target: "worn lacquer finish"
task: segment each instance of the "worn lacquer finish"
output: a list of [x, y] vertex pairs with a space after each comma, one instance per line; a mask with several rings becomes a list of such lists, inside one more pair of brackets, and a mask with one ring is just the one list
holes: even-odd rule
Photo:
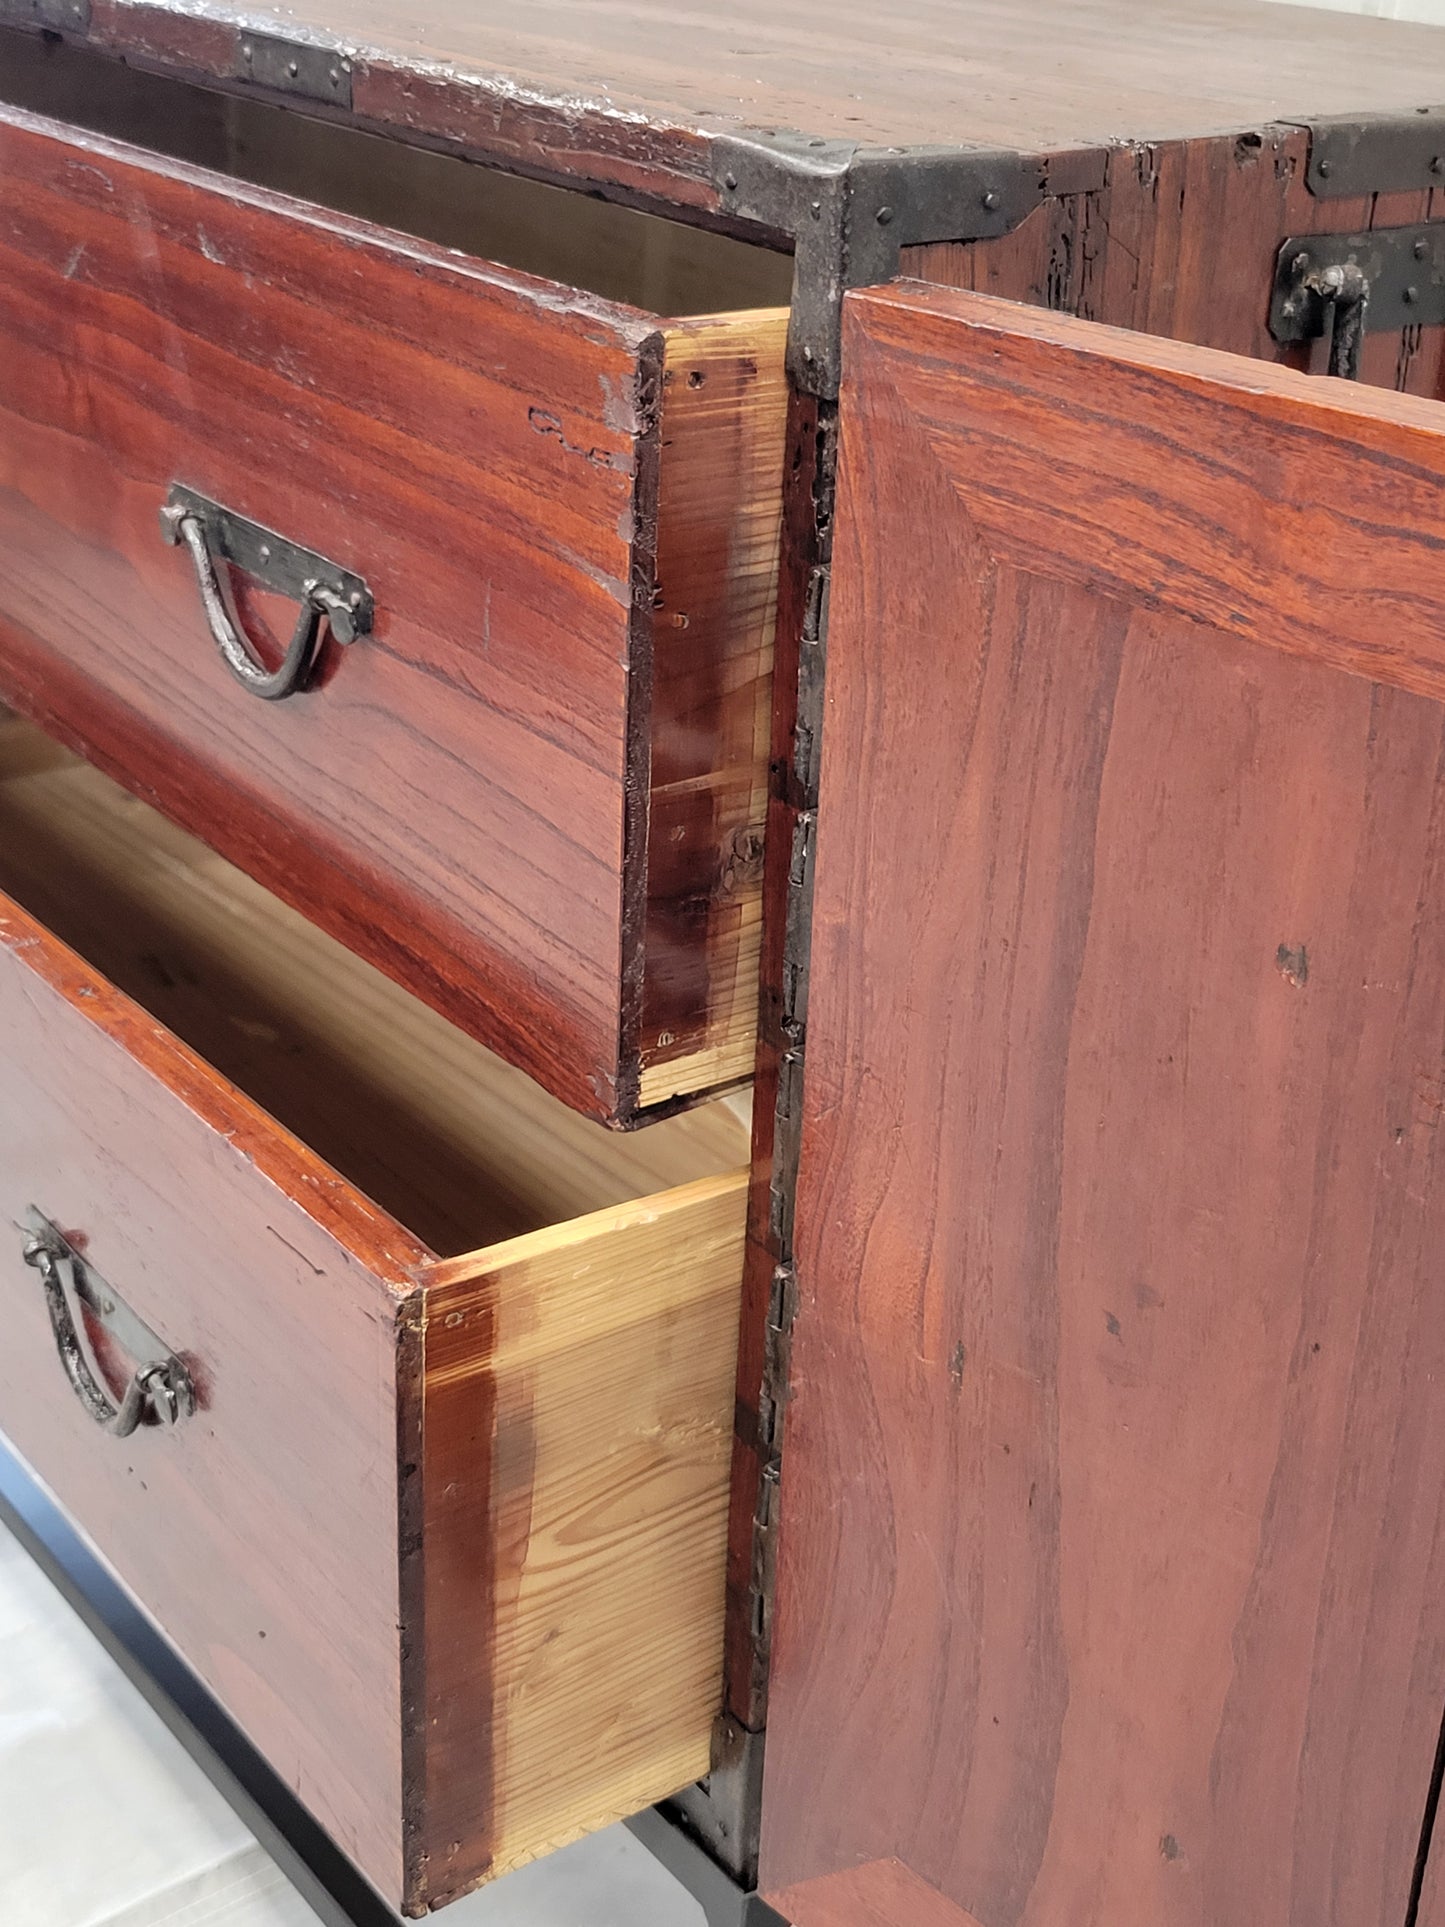
[[287, 15], [234, 0], [92, 0], [87, 38], [97, 48], [144, 65], [235, 82], [248, 76], [242, 48], [247, 28], [335, 48], [349, 58], [350, 113], [403, 135], [455, 142], [532, 170], [582, 177], [703, 209], [717, 205], [712, 136], [740, 129], [791, 129], [811, 137], [889, 145], [974, 143], [1038, 152], [1118, 140], [1156, 141], [1320, 114], [1402, 112], [1439, 97], [1437, 48], [1429, 27], [1343, 17], [1307, 18], [1252, 0], [1165, 1], [1139, 13], [1073, 0], [1021, 9], [1002, 0], [914, 0], [893, 10], [882, 42], [875, 9], [857, 0], [823, 8], [817, 0], [747, 1], [711, 18], [654, 0], [599, 7], [586, 0], [546, 0], [523, 15], [495, 0], [433, 0], [423, 19], [394, 0], [312, 0]]

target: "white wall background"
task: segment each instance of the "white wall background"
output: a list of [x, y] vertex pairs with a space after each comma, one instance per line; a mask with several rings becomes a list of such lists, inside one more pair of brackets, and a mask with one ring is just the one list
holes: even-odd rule
[[1277, 0], [1278, 4], [1310, 5], [1336, 11], [1440, 25], [1445, 25], [1445, 0]]

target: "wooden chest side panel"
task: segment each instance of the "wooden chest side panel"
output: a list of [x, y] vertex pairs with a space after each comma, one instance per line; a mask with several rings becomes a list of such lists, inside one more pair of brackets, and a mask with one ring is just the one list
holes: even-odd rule
[[[401, 1683], [397, 1627], [396, 1308], [424, 1254], [21, 912], [0, 910], [0, 1230], [4, 1230], [4, 1342], [0, 1346], [0, 1407], [6, 1433], [299, 1797], [378, 1884], [401, 1891]], [[59, 1225], [136, 1313], [189, 1361], [201, 1408], [171, 1434], [145, 1429], [123, 1442], [104, 1435], [78, 1404], [57, 1359], [37, 1275], [21, 1262], [23, 1216], [34, 1205]]]
[[[968, 433], [994, 407], [997, 338], [952, 330], [952, 434], [936, 408], [940, 341], [921, 315], [914, 360], [881, 296], [851, 300], [799, 1231], [799, 1287], [764, 1830], [764, 1885], [800, 1927], [861, 1927], [876, 1917], [874, 1863], [893, 1861], [977, 1927], [1364, 1927], [1404, 1920], [1445, 1692], [1445, 1335], [1436, 1259], [1445, 1226], [1438, 1121], [1445, 1025], [1445, 708], [1417, 693], [1234, 636], [1054, 565], [1048, 540], [995, 554], [987, 498], [996, 474]], [[1038, 460], [1024, 512], [1089, 513], [1083, 482]], [[1100, 397], [1089, 359], [1103, 333], [1075, 325], [1075, 409], [1085, 419]], [[1323, 430], [1317, 489], [1330, 500], [1350, 472]], [[1154, 482], [1168, 496], [1175, 458], [1161, 450]]]
[[[579, 1107], [609, 1113], [617, 1102], [625, 796], [635, 552], [651, 539], [637, 524], [638, 447], [647, 417], [642, 361], [662, 351], [644, 319], [377, 230], [12, 114], [0, 118], [0, 339], [0, 598], [8, 699], [153, 799], [308, 914]], [[260, 703], [230, 680], [205, 629], [188, 559], [160, 541], [157, 511], [177, 479], [367, 576], [377, 598], [376, 632], [344, 651], [329, 644], [317, 689], [279, 703]], [[253, 620], [289, 625], [293, 613], [250, 599]]]

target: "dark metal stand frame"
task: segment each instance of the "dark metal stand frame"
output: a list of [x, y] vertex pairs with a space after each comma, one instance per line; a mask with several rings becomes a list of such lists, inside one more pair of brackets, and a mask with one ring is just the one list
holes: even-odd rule
[[[22, 1462], [0, 1443], [0, 1519], [270, 1855], [327, 1927], [398, 1927], [398, 1917], [273, 1772], [167, 1640], [133, 1602]], [[627, 1822], [631, 1831], [702, 1906], [708, 1927], [784, 1927], [782, 1919], [754, 1895], [744, 1892], [702, 1848], [662, 1813], [653, 1809]]]

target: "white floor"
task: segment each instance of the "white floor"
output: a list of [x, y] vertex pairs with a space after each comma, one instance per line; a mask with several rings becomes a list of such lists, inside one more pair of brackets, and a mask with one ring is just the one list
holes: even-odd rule
[[[318, 1927], [318, 1921], [161, 1722], [13, 1539], [0, 1528], [0, 1927]], [[443, 1927], [703, 1927], [702, 1911], [635, 1840], [621, 1828], [596, 1836], [495, 1884], [437, 1917]]]

